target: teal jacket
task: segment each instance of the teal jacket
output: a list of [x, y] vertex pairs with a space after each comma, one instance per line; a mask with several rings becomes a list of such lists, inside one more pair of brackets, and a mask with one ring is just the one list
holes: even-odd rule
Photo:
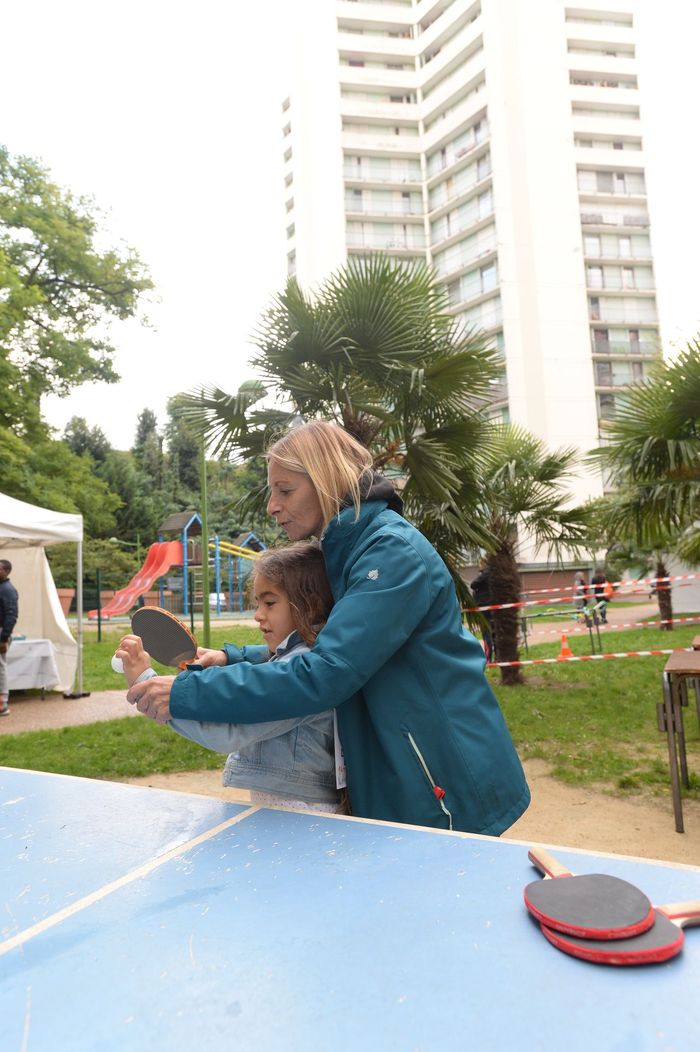
[[[248, 723], [305, 716], [337, 705], [338, 726], [347, 768], [348, 790], [353, 814], [362, 817], [494, 835], [500, 834], [522, 814], [531, 799], [522, 768], [497, 702], [484, 673], [484, 655], [478, 642], [463, 629], [454, 586], [447, 568], [427, 539], [381, 498], [364, 501], [357, 521], [353, 508], [346, 508], [327, 528], [321, 542], [336, 603], [312, 650], [283, 663], [253, 663], [266, 655], [266, 648], [246, 648], [245, 661], [223, 667], [186, 671], [175, 679], [169, 704], [173, 716], [222, 722]], [[369, 495], [391, 491], [375, 487]], [[392, 492], [389, 502], [401, 507]]]

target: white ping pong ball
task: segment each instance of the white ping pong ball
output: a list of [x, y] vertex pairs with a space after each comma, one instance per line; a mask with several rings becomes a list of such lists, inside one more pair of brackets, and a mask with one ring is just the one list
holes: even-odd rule
[[118, 673], [123, 673], [124, 670], [123, 665], [123, 661], [115, 655], [113, 655], [111, 661], [111, 666], [114, 671]]

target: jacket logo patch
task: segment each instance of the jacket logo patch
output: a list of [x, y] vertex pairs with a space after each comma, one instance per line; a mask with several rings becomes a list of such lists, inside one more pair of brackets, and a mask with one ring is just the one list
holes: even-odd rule
[[373, 580], [377, 580], [379, 577], [379, 573], [378, 569], [374, 569], [369, 571], [367, 575], [367, 579]]

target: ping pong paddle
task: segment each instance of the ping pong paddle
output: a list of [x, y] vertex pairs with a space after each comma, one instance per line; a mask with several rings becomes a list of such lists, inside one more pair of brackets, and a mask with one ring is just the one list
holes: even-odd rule
[[145, 650], [157, 661], [164, 665], [184, 669], [186, 665], [194, 660], [197, 649], [197, 642], [187, 627], [177, 618], [168, 611], [158, 607], [142, 607], [135, 612], [131, 619], [133, 633], [141, 637]]
[[655, 919], [651, 928], [631, 938], [598, 940], [578, 938], [550, 929], [545, 925], [540, 925], [545, 937], [557, 948], [568, 954], [590, 962], [622, 966], [662, 962], [680, 953], [684, 944], [684, 926], [700, 925], [700, 900], [689, 901], [669, 904], [654, 909]]
[[622, 939], [642, 933], [654, 925], [655, 915], [651, 902], [641, 890], [621, 878], [601, 873], [573, 875], [549, 852], [542, 848], [531, 848], [528, 853], [529, 860], [545, 875], [545, 879], [529, 883], [524, 890], [524, 901], [529, 911], [546, 927], [583, 939], [608, 940]]

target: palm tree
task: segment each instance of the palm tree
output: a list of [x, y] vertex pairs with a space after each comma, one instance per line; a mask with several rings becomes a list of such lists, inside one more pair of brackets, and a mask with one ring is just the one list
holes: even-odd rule
[[697, 337], [674, 362], [659, 365], [648, 379], [633, 386], [619, 396], [615, 418], [606, 425], [604, 445], [593, 452], [593, 456], [607, 469], [612, 483], [625, 493], [620, 506], [625, 514], [638, 542], [645, 547], [654, 547], [656, 535], [670, 531], [678, 540], [678, 553], [691, 562], [700, 562], [700, 388], [700, 343]]
[[[606, 425], [606, 444], [593, 452], [592, 456], [607, 469], [611, 483], [618, 488], [609, 505], [609, 527], [639, 549], [652, 552], [656, 577], [668, 577], [664, 553], [674, 552], [690, 564], [700, 563], [700, 342], [696, 338], [674, 362], [659, 364], [648, 379], [634, 386], [619, 396], [616, 417]], [[671, 588], [657, 588], [657, 599], [662, 620], [672, 620]]]
[[[394, 475], [401, 487], [408, 517], [431, 539], [451, 569], [462, 600], [470, 597], [458, 570], [465, 550], [491, 546], [490, 536], [480, 515], [463, 514], [477, 503], [479, 466], [475, 454], [485, 422], [480, 410], [501, 367], [484, 334], [460, 325], [449, 315], [446, 289], [424, 263], [402, 264], [378, 254], [367, 259], [353, 258], [309, 297], [292, 278], [262, 318], [254, 339], [258, 349], [251, 362], [261, 378], [244, 384], [235, 396], [208, 386], [187, 396], [185, 412], [198, 426], [215, 454], [249, 459], [260, 456], [270, 440], [296, 420], [318, 417], [336, 421], [372, 451], [376, 467]], [[260, 491], [250, 495], [250, 505], [261, 499]]]
[[[574, 556], [586, 538], [587, 516], [585, 508], [570, 507], [566, 484], [577, 463], [577, 454], [573, 448], [550, 452], [538, 438], [516, 425], [490, 426], [484, 435], [479, 451], [481, 459], [481, 493], [478, 511], [495, 540], [492, 550], [486, 553], [492, 604], [511, 604], [521, 602], [521, 584], [518, 555], [526, 539], [546, 550], [548, 557]], [[518, 641], [519, 611], [517, 607], [492, 611], [498, 661], [517, 661], [519, 657]], [[520, 667], [501, 668], [501, 679], [506, 686], [524, 682]]]

